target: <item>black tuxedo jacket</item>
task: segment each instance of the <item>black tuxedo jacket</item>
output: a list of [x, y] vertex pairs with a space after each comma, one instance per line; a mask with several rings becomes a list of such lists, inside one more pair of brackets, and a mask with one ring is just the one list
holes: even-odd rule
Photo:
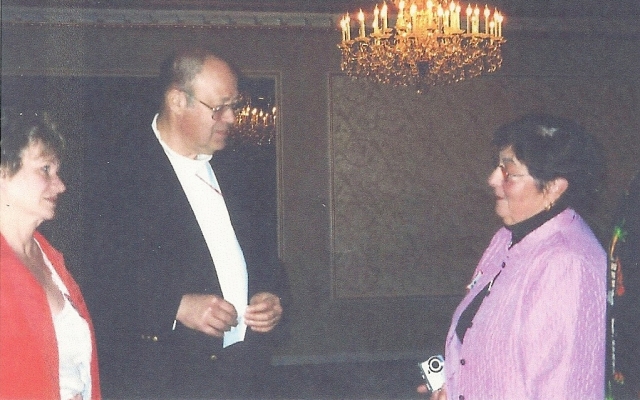
[[[90, 178], [86, 197], [85, 232], [86, 236], [85, 261], [91, 272], [86, 291], [96, 329], [101, 369], [106, 395], [170, 397], [200, 394], [209, 395], [211, 386], [216, 390], [226, 385], [237, 386], [239, 373], [251, 381], [253, 372], [264, 368], [279, 330], [269, 334], [257, 334], [248, 329], [244, 343], [222, 350], [222, 341], [185, 327], [174, 320], [182, 295], [192, 293], [222, 295], [211, 256], [194, 214], [169, 160], [150, 127], [133, 133], [120, 150], [100, 155], [100, 166]], [[272, 227], [258, 215], [246, 212], [248, 199], [238, 185], [216, 171], [234, 229], [247, 263], [249, 296], [262, 291], [271, 292], [284, 298], [288, 296], [285, 274], [278, 259]]]

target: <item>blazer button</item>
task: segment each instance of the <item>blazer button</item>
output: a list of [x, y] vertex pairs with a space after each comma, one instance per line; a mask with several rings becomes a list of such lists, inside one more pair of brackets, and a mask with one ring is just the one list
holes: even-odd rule
[[217, 359], [217, 355], [213, 354], [211, 355], [210, 356], [210, 361], [216, 361]]
[[459, 400], [464, 400], [465, 399], [464, 395], [459, 395]]
[[464, 366], [466, 364], [466, 360], [465, 359], [461, 359], [460, 362], [460, 364]]

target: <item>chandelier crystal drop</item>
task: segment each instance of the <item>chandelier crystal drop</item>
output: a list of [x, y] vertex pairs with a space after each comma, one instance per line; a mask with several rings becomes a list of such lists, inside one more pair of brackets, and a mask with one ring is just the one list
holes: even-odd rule
[[341, 69], [349, 76], [399, 86], [415, 86], [420, 92], [429, 86], [453, 83], [494, 71], [501, 67], [502, 59], [501, 46], [505, 41], [502, 35], [502, 24], [505, 17], [496, 9], [492, 9], [486, 4], [482, 10], [479, 6], [470, 4], [464, 9], [459, 3], [434, 0], [406, 2], [402, 0], [395, 2], [397, 13], [394, 28], [389, 25], [389, 9], [386, 3], [374, 9], [372, 22], [367, 29], [364, 13], [360, 10], [357, 19], [357, 35], [353, 40], [351, 36], [352, 22], [348, 13], [341, 20], [342, 41], [338, 46], [342, 54]]

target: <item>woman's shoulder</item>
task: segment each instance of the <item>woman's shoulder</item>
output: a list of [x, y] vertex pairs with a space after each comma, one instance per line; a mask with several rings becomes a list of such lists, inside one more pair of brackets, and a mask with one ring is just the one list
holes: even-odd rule
[[586, 274], [605, 277], [607, 266], [607, 260], [605, 251], [595, 237], [588, 235], [573, 234], [566, 232], [558, 232], [553, 235], [540, 247], [536, 257], [532, 261], [536, 268], [545, 269], [545, 274]]
[[566, 253], [571, 253], [573, 252], [582, 253], [586, 250], [591, 250], [604, 256], [604, 250], [601, 244], [598, 240], [588, 224], [575, 210], [569, 208], [559, 214], [546, 223], [541, 226], [533, 236], [541, 250], [556, 251]]
[[[567, 268], [573, 268], [577, 270], [588, 270], [598, 273], [607, 269], [606, 252], [587, 224], [574, 210], [567, 209], [539, 228], [530, 239], [521, 243], [525, 246], [520, 250], [529, 261], [529, 268], [545, 269], [552, 264], [555, 268], [544, 273], [567, 272]], [[566, 268], [557, 268], [564, 265]]]

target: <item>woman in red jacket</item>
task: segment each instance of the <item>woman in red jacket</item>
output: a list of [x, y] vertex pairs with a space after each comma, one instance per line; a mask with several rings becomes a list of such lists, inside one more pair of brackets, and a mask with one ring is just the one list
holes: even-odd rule
[[0, 149], [0, 348], [0, 399], [100, 399], [96, 348], [91, 320], [79, 287], [66, 269], [63, 258], [36, 229], [44, 221], [54, 218], [58, 196], [66, 189], [58, 174], [60, 163], [59, 159], [64, 143], [53, 127], [40, 114], [20, 114], [13, 116], [3, 115]]

